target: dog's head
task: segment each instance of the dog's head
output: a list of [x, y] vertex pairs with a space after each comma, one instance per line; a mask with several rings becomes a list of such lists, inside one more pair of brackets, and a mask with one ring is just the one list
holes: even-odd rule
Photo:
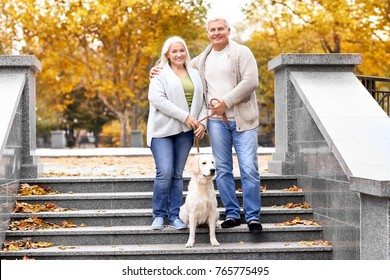
[[215, 176], [216, 169], [215, 164], [215, 159], [213, 155], [209, 154], [207, 155], [197, 155], [191, 160], [189, 165], [191, 170], [194, 174], [195, 175], [203, 175], [203, 177], [210, 177], [214, 178]]

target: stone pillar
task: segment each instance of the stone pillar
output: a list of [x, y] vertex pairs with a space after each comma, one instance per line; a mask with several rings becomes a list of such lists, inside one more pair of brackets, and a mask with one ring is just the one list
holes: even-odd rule
[[381, 180], [376, 180], [354, 177], [351, 178], [350, 189], [359, 193], [360, 199], [360, 259], [365, 260], [390, 260], [390, 176]]
[[361, 64], [361, 55], [357, 54], [282, 54], [268, 62], [268, 70], [276, 72], [274, 81], [275, 85], [275, 141], [275, 152], [271, 160], [268, 165], [269, 172], [284, 175], [296, 175], [295, 165], [294, 122], [300, 120], [295, 118], [293, 109], [294, 109], [296, 100], [295, 99], [296, 92], [290, 80], [290, 73], [293, 71], [307, 72], [316, 71], [354, 71], [355, 65]]
[[39, 165], [36, 154], [36, 74], [42, 70], [41, 62], [34, 55], [22, 55], [18, 56], [0, 56], [0, 73], [5, 74], [25, 74], [26, 80], [21, 98], [22, 118], [22, 130], [21, 134], [22, 140], [21, 163], [21, 178], [36, 178], [42, 174], [43, 168], [42, 164]]

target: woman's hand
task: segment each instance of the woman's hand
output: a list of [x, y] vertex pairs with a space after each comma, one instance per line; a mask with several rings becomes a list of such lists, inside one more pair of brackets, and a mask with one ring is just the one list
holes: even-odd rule
[[204, 125], [200, 123], [195, 119], [191, 116], [189, 115], [186, 120], [185, 123], [187, 126], [188, 127], [193, 129], [196, 137], [201, 139], [203, 138], [205, 133], [205, 129]]
[[198, 128], [194, 131], [195, 136], [200, 139], [203, 139], [205, 133], [205, 129], [204, 125], [199, 123], [199, 124]]
[[188, 128], [192, 128], [194, 131], [198, 128], [199, 124], [199, 122], [190, 115], [189, 114], [185, 122], [185, 124], [186, 124]]

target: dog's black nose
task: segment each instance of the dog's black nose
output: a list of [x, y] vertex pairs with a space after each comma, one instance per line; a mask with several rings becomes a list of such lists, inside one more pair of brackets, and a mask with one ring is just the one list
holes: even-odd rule
[[212, 168], [211, 170], [210, 168], [210, 172], [213, 176], [214, 175], [216, 170], [214, 169], [216, 168]]

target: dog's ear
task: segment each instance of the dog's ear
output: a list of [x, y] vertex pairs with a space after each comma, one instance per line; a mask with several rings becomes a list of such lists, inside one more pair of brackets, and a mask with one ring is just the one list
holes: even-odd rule
[[199, 160], [199, 156], [196, 156], [192, 158], [189, 164], [190, 170], [196, 175], [200, 174]]

